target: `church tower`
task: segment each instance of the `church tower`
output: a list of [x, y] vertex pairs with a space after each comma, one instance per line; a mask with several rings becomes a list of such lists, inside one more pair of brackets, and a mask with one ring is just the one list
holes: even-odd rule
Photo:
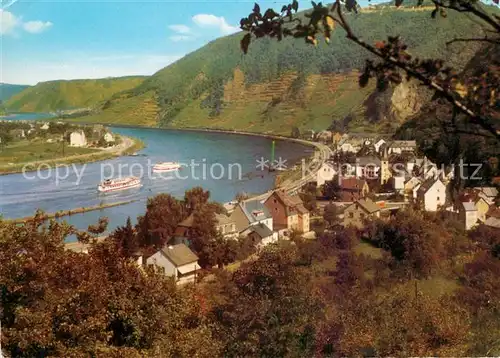
[[390, 180], [391, 176], [391, 172], [389, 166], [389, 161], [387, 152], [387, 148], [384, 148], [384, 150], [383, 155], [381, 160], [380, 177], [379, 175], [380, 180], [380, 184], [383, 185], [387, 183]]

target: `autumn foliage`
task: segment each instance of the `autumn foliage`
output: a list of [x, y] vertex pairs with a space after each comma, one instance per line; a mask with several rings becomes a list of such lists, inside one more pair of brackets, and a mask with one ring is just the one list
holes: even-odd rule
[[[479, 239], [480, 228], [468, 236], [481, 244], [452, 246], [450, 242], [463, 240], [462, 234], [444, 221], [410, 212], [401, 212], [390, 220], [370, 222], [365, 231], [337, 228], [312, 241], [298, 237], [293, 241], [281, 241], [248, 258], [251, 243], [222, 239], [213, 226], [216, 207], [197, 190], [194, 208], [193, 248], [208, 266], [219, 266], [209, 276], [194, 285], [179, 287], [169, 278], [137, 265], [135, 258], [138, 251], [147, 251], [150, 238], [157, 240], [174, 226], [174, 220], [183, 220], [188, 211], [183, 201], [162, 195], [150, 200], [145, 214], [135, 227], [130, 219], [101, 242], [94, 240], [106, 221], [92, 227], [93, 232], [83, 236], [91, 245], [89, 254], [65, 251], [64, 240], [76, 231], [70, 226], [53, 221], [46, 223], [41, 212], [33, 222], [19, 225], [0, 220], [0, 274], [2, 346], [6, 354], [13, 357], [53, 356], [76, 357], [215, 357], [270, 356], [275, 357], [380, 356], [446, 356], [497, 355], [500, 351], [495, 333], [500, 327], [498, 312], [500, 305], [500, 261], [495, 250], [496, 238]], [[439, 293], [442, 287], [425, 288], [433, 279], [453, 282], [452, 289]], [[224, 270], [225, 265], [237, 259], [242, 261], [237, 269]], [[148, 226], [138, 225], [146, 217]]]

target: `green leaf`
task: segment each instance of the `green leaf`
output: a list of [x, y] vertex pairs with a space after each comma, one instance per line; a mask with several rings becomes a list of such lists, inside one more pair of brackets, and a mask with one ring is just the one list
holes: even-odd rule
[[296, 13], [298, 10], [299, 4], [297, 0], [293, 0], [292, 4], [292, 8]]

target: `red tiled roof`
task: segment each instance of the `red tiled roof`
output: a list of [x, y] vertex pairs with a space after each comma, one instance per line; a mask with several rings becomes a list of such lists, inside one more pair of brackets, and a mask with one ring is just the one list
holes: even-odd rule
[[340, 185], [342, 189], [349, 190], [362, 190], [362, 189], [366, 183], [366, 181], [361, 179], [355, 178], [345, 178], [347, 179], [342, 179]]
[[287, 215], [293, 214], [296, 212], [301, 213], [299, 214], [304, 214], [309, 212], [303, 205], [303, 203], [301, 199], [298, 195], [291, 196], [287, 195], [284, 191], [278, 190], [273, 193], [282, 203], [285, 207], [286, 209]]

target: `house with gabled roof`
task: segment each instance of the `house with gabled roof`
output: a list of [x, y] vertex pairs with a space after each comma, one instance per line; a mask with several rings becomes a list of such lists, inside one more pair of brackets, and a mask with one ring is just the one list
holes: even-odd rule
[[379, 157], [373, 156], [366, 156], [364, 157], [360, 157], [356, 158], [356, 177], [361, 178], [365, 178], [369, 180], [378, 179], [381, 167], [381, 161]]
[[316, 176], [316, 180], [317, 186], [319, 186], [324, 185], [326, 181], [331, 181], [338, 174], [336, 168], [334, 164], [330, 162], [326, 162], [322, 164], [322, 165], [318, 170]]
[[479, 196], [485, 199], [490, 205], [494, 203], [496, 198], [498, 195], [498, 189], [495, 187], [477, 187], [479, 188], [474, 188], [479, 191], [478, 192], [478, 196]]
[[175, 245], [167, 245], [150, 256], [145, 261], [146, 265], [154, 266], [155, 268], [166, 275], [174, 278], [176, 284], [182, 284], [191, 282], [195, 282], [197, 273], [200, 268], [198, 264], [198, 257], [183, 243]]
[[482, 222], [484, 222], [486, 219], [486, 215], [490, 209], [490, 205], [488, 203], [484, 198], [480, 197], [479, 197], [475, 200], [475, 204], [478, 211], [478, 220]]
[[190, 236], [190, 232], [193, 226], [194, 220], [194, 214], [191, 214], [185, 219], [179, 223], [177, 225], [174, 235], [174, 237], [181, 237], [185, 238]]
[[341, 178], [340, 185], [340, 201], [345, 202], [353, 202], [367, 195], [370, 189], [366, 181], [361, 179], [356, 178]]
[[79, 131], [75, 131], [70, 134], [70, 146], [75, 147], [83, 147], [87, 146], [87, 140], [85, 134], [83, 130], [77, 130]]
[[439, 208], [444, 206], [446, 202], [446, 187], [444, 183], [439, 179], [435, 179], [431, 178], [423, 182], [420, 186], [417, 191], [417, 201], [425, 211], [437, 211]]
[[415, 176], [414, 176], [405, 182], [404, 186], [405, 200], [408, 200], [409, 198], [416, 199], [416, 190], [418, 190], [418, 187], [422, 184], [422, 180]]
[[391, 142], [388, 146], [388, 153], [391, 154], [395, 153], [400, 154], [404, 152], [413, 152], [417, 150], [417, 144], [415, 140], [404, 141], [402, 140], [398, 140]]
[[387, 143], [384, 139], [380, 139], [373, 144], [376, 152], [379, 153], [381, 153], [382, 145], [386, 144]]
[[260, 224], [249, 226], [241, 235], [251, 238], [254, 244], [257, 248], [261, 248], [267, 245], [278, 241], [278, 233], [271, 230], [263, 223], [258, 223]]
[[460, 203], [462, 204], [459, 207], [459, 219], [463, 224], [465, 230], [469, 230], [473, 228], [477, 224], [478, 220], [478, 211], [476, 206], [473, 201], [468, 201]]
[[240, 235], [239, 234], [236, 228], [236, 223], [233, 218], [227, 215], [223, 214], [217, 214], [216, 212], [215, 216], [216, 220], [216, 228], [219, 232], [219, 233], [223, 235], [224, 238], [236, 238]]
[[477, 213], [478, 221], [484, 222], [486, 219], [486, 215], [490, 209], [490, 204], [487, 199], [484, 195], [479, 188], [465, 188], [459, 196], [458, 198], [459, 202], [473, 202], [477, 209]]
[[369, 218], [380, 217], [380, 207], [374, 202], [368, 198], [362, 198], [353, 203], [347, 207], [344, 211], [344, 216], [343, 223], [344, 227], [353, 226], [361, 229], [364, 225], [364, 220]]
[[264, 204], [266, 206], [273, 218], [273, 224], [276, 229], [282, 229], [295, 230], [299, 232], [305, 233], [310, 231], [310, 225], [309, 221], [310, 217], [309, 211], [305, 208], [301, 199], [298, 195], [291, 196], [280, 190], [276, 190], [267, 198]]
[[245, 230], [249, 227], [255, 225], [262, 224], [266, 225], [272, 232], [274, 224], [273, 221], [273, 217], [270, 213], [268, 209], [261, 201], [253, 199], [249, 199], [251, 200], [246, 200], [239, 203], [238, 204], [233, 211], [230, 216], [230, 220], [234, 222], [236, 231], [241, 234]]
[[339, 141], [338, 148], [339, 151], [347, 153], [347, 152], [356, 153], [362, 148], [364, 141], [363, 139], [357, 138], [349, 138], [349, 136], [345, 136]]

